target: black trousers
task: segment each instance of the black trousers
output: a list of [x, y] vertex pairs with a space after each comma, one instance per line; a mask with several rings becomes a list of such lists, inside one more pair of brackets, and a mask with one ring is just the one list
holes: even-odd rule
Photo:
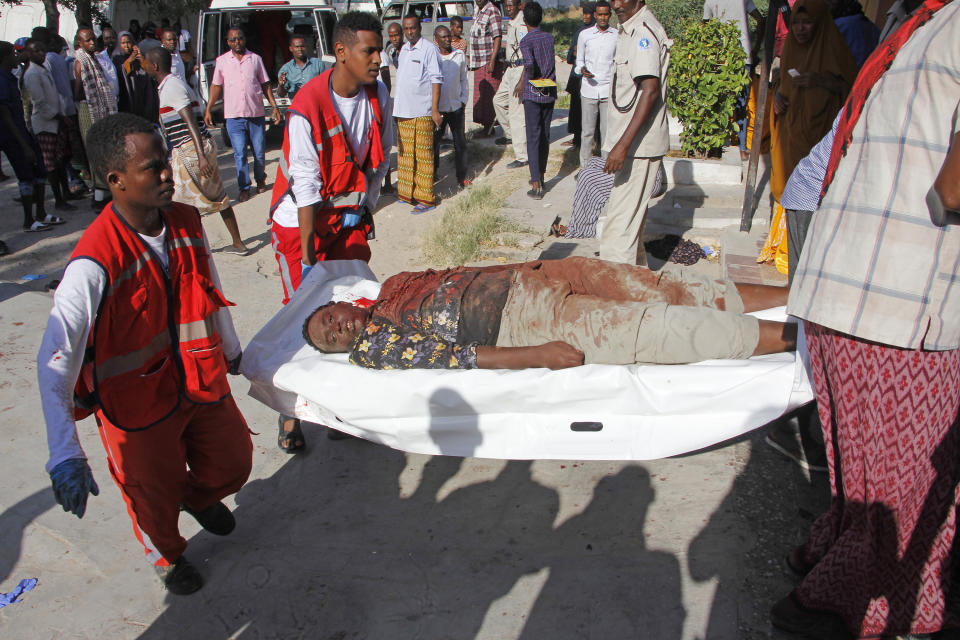
[[554, 102], [543, 103], [526, 100], [523, 102], [525, 117], [528, 159], [531, 180], [542, 183], [545, 170], [548, 160], [550, 129], [554, 107]]
[[443, 112], [441, 126], [434, 132], [434, 157], [435, 173], [439, 163], [439, 143], [442, 132], [448, 125], [453, 135], [457, 183], [463, 182], [466, 178], [466, 164], [467, 144], [465, 136], [465, 106], [461, 106], [457, 111]]
[[786, 221], [788, 249], [788, 287], [792, 285], [798, 261], [804, 245], [810, 223], [814, 212], [785, 209]]

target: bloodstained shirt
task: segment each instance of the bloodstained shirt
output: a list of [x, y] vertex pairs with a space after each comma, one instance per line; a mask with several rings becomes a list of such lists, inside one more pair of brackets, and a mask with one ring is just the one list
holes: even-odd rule
[[476, 346], [481, 345], [494, 345], [498, 335], [502, 310], [514, 275], [512, 270], [484, 272], [469, 268], [460, 268], [438, 273], [439, 283], [434, 289], [432, 280], [427, 288], [417, 285], [418, 274], [399, 274], [385, 281], [378, 304], [373, 307], [371, 320], [351, 345], [350, 362], [367, 368], [386, 370], [419, 368], [440, 369], [476, 369]]

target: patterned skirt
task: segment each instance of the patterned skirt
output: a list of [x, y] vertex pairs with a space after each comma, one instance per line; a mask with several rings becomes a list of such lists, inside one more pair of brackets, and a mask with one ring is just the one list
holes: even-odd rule
[[419, 203], [434, 204], [434, 191], [434, 123], [430, 115], [414, 118], [397, 118], [399, 136], [398, 153], [398, 195], [400, 199], [413, 204]]
[[490, 74], [486, 65], [473, 70], [474, 81], [473, 94], [474, 99], [473, 108], [473, 121], [485, 127], [492, 126], [496, 116], [493, 104], [493, 99], [499, 87], [502, 76], [502, 69], [496, 68], [494, 74]]
[[48, 174], [56, 171], [58, 167], [62, 165], [64, 159], [66, 159], [68, 151], [68, 141], [66, 137], [65, 129], [61, 126], [58, 133], [39, 132], [34, 134], [41, 152], [42, 163], [45, 169]]
[[230, 201], [223, 184], [217, 164], [217, 147], [212, 139], [208, 138], [203, 141], [204, 147], [204, 156], [214, 169], [211, 176], [205, 177], [200, 174], [195, 145], [191, 140], [172, 149], [170, 155], [171, 164], [174, 175], [175, 186], [174, 201], [196, 207], [201, 214], [215, 213], [230, 207]]
[[[85, 101], [77, 102], [78, 119], [82, 143], [86, 147], [87, 134], [93, 123], [88, 104]], [[95, 189], [106, 191], [108, 190], [105, 180], [100, 175], [98, 170], [90, 162], [90, 168], [91, 176]]]
[[831, 507], [812, 525], [803, 560], [814, 567], [793, 592], [800, 603], [810, 609], [836, 612], [855, 636], [923, 634], [958, 626], [954, 605], [946, 606], [955, 566], [951, 551], [956, 533], [960, 455], [960, 350], [934, 352], [900, 349], [860, 340], [808, 322], [805, 326], [814, 385], [824, 433], [832, 491]]

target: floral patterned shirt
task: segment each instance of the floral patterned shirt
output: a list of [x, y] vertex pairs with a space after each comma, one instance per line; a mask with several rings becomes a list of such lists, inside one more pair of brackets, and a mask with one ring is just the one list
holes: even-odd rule
[[500, 317], [512, 277], [509, 271], [479, 274], [475, 269], [448, 273], [436, 288], [420, 299], [419, 294], [412, 298], [417, 309], [404, 314], [400, 325], [378, 314], [374, 305], [372, 319], [350, 347], [350, 362], [367, 368], [387, 370], [419, 368], [444, 369], [476, 369], [476, 346], [495, 344], [499, 328]]

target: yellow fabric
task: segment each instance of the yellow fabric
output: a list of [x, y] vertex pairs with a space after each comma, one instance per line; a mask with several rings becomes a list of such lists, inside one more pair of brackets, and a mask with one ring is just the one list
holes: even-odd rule
[[398, 194], [401, 200], [414, 204], [418, 203], [431, 204], [435, 202], [433, 189], [434, 177], [433, 145], [434, 141], [434, 123], [430, 115], [416, 118], [397, 118], [399, 136], [398, 155]]
[[778, 202], [774, 202], [774, 217], [771, 223], [771, 231], [761, 252], [756, 263], [766, 263], [772, 261], [779, 272], [788, 276], [788, 246], [785, 210]]
[[[759, 75], [753, 75], [750, 95], [747, 106], [746, 144], [748, 150], [752, 148], [759, 97]], [[773, 96], [776, 89], [771, 87], [767, 93], [765, 116], [760, 140], [761, 144], [761, 153], [769, 153], [770, 149], [770, 124], [773, 105]]]

